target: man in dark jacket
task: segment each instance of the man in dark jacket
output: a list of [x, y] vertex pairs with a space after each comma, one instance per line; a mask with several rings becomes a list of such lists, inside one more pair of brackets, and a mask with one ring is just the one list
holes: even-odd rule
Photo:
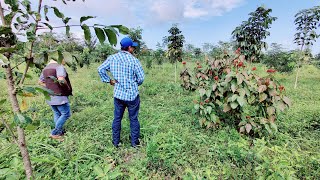
[[72, 87], [68, 77], [68, 75], [63, 65], [59, 64], [55, 61], [51, 60], [48, 64], [43, 70], [39, 79], [39, 83], [45, 87], [51, 90], [54, 94], [50, 96], [52, 98], [47, 101], [53, 111], [54, 117], [55, 128], [51, 132], [50, 137], [54, 139], [60, 139], [64, 134], [63, 126], [68, 118], [71, 116], [70, 106], [69, 103], [68, 96], [72, 95]]

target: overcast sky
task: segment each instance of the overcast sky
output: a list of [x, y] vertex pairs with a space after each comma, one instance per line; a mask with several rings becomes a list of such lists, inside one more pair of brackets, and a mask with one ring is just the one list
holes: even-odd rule
[[[293, 44], [293, 39], [295, 31], [294, 19], [294, 15], [302, 9], [309, 8], [320, 4], [319, 0], [91, 0], [71, 2], [66, 5], [60, 0], [55, 1], [51, 0], [42, 0], [46, 4], [58, 7], [65, 15], [72, 18], [71, 24], [79, 24], [79, 17], [86, 15], [98, 16], [93, 20], [88, 20], [88, 24], [98, 23], [107, 25], [114, 24], [121, 24], [131, 28], [135, 28], [140, 26], [143, 30], [143, 39], [149, 48], [155, 48], [157, 42], [161, 42], [163, 37], [168, 35], [168, 31], [173, 23], [178, 23], [180, 28], [187, 42], [201, 48], [203, 43], [210, 43], [215, 44], [220, 40], [225, 41], [229, 41], [231, 37], [231, 32], [243, 21], [248, 20], [248, 14], [253, 11], [259, 6], [262, 5], [273, 10], [271, 15], [279, 18], [272, 25], [270, 30], [271, 34], [267, 41], [269, 44], [273, 42], [282, 44], [289, 49], [295, 49], [297, 45]], [[318, 41], [312, 49], [317, 52], [320, 52], [320, 45]], [[72, 31], [79, 35], [82, 33], [75, 27]], [[38, 0], [31, 0], [32, 4], [37, 4]], [[60, 24], [54, 19], [50, 21], [55, 24]]]

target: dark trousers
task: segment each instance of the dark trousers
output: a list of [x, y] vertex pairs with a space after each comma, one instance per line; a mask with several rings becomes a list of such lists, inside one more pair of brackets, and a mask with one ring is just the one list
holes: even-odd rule
[[135, 146], [139, 144], [140, 130], [140, 124], [138, 120], [138, 116], [140, 104], [140, 99], [139, 95], [132, 101], [125, 101], [115, 98], [114, 99], [114, 118], [112, 126], [113, 138], [113, 143], [116, 147], [118, 145], [120, 141], [121, 123], [126, 106], [128, 108], [129, 118], [130, 119], [131, 143], [132, 146]]

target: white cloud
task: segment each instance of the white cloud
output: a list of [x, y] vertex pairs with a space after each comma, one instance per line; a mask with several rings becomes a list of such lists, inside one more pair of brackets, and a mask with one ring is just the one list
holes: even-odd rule
[[155, 20], [162, 21], [174, 21], [179, 20], [183, 18], [184, 4], [180, 1], [175, 1], [175, 2], [168, 0], [158, 0], [160, 1], [155, 1], [149, 6], [151, 6], [150, 9], [151, 9], [150, 14]]
[[196, 2], [198, 1], [191, 1], [185, 4], [184, 17], [189, 18], [196, 18], [208, 15], [209, 13], [207, 9], [203, 7], [199, 6], [200, 5]]
[[246, 0], [156, 0], [158, 1], [150, 0], [108, 0], [110, 1], [92, 0], [83, 2], [79, 0], [75, 2], [70, 2], [66, 5], [59, 1], [51, 1], [45, 2], [50, 5], [57, 6], [67, 15], [80, 17], [82, 15], [96, 15], [100, 21], [110, 24], [117, 22], [129, 25], [130, 26], [135, 26], [139, 25], [142, 26], [148, 23], [179, 22], [192, 18], [193, 19], [205, 17], [220, 16], [229, 11], [241, 5]]

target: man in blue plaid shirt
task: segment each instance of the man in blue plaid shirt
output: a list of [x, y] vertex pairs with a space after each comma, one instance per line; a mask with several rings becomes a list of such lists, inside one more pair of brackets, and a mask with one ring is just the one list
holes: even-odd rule
[[[131, 144], [133, 148], [140, 144], [139, 140], [140, 134], [140, 124], [138, 120], [138, 115], [140, 104], [140, 99], [139, 95], [138, 86], [142, 84], [144, 80], [144, 73], [143, 69], [139, 60], [132, 55], [135, 47], [138, 46], [138, 43], [132, 41], [132, 39], [128, 37], [124, 37], [120, 43], [121, 47], [121, 51], [113, 55], [109, 56], [103, 64], [98, 67], [98, 72], [101, 78], [102, 82], [109, 83], [114, 87], [114, 119], [112, 124], [113, 140], [113, 146], [118, 147], [120, 142], [121, 122], [124, 112], [124, 111], [127, 106], [129, 115], [130, 122], [131, 136]], [[112, 79], [108, 76], [107, 71], [111, 72], [114, 79]]]

